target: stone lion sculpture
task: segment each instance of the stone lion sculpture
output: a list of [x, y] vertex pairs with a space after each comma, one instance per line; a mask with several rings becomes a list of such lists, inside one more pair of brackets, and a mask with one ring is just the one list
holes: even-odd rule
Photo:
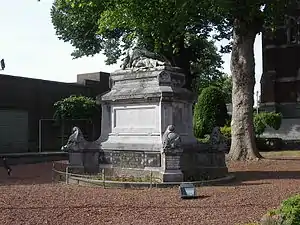
[[63, 151], [67, 151], [71, 150], [74, 151], [78, 151], [83, 149], [87, 147], [90, 143], [91, 142], [86, 141], [81, 130], [77, 127], [73, 127], [71, 135], [69, 137], [68, 141], [66, 145], [62, 146], [61, 150]]
[[144, 49], [141, 49], [136, 47], [132, 49], [134, 50], [128, 50], [126, 55], [121, 66], [123, 70], [131, 68], [154, 68], [158, 66], [171, 65], [169, 61], [157, 54]]
[[72, 166], [77, 168], [82, 167], [83, 167], [85, 173], [98, 173], [99, 171], [99, 153], [100, 151], [98, 147], [97, 141], [95, 142], [90, 142], [86, 141], [81, 130], [77, 127], [73, 127], [72, 132], [68, 140], [67, 144], [62, 147], [61, 150], [69, 153], [69, 164]]
[[220, 127], [214, 127], [210, 136], [210, 143], [213, 150], [224, 151], [226, 151], [228, 146], [225, 138], [221, 132]]
[[175, 126], [173, 125], [169, 125], [164, 133], [162, 138], [163, 144], [163, 151], [167, 150], [178, 149], [181, 147], [181, 139], [179, 134], [175, 132]]

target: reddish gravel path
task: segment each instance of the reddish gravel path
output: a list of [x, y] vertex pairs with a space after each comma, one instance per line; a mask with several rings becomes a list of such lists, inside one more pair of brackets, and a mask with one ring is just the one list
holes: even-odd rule
[[270, 159], [248, 164], [236, 163], [229, 165], [230, 171], [235, 172], [238, 180], [233, 184], [227, 186], [209, 187], [198, 188], [198, 193], [203, 197], [193, 200], [180, 200], [177, 188], [136, 190], [132, 189], [104, 189], [96, 187], [83, 187], [51, 183], [51, 164], [22, 165], [13, 167], [13, 177], [8, 177], [3, 168], [0, 168], [0, 224], [6, 225], [21, 225], [25, 224], [36, 225], [44, 224], [65, 225], [90, 225], [109, 224], [120, 225], [131, 224], [144, 225], [151, 224], [155, 225], [164, 224], [180, 225], [184, 224], [211, 225], [230, 225], [241, 224], [258, 220], [268, 209], [278, 206], [282, 200], [293, 194], [300, 192], [300, 157], [287, 160], [280, 159], [274, 160]]

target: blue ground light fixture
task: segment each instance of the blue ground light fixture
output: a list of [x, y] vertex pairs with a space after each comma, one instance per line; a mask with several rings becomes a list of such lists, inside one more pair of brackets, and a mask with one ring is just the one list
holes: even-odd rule
[[181, 184], [180, 185], [179, 189], [181, 196], [181, 198], [184, 199], [189, 199], [198, 197], [196, 195], [196, 190], [195, 186], [191, 183], [183, 183]]

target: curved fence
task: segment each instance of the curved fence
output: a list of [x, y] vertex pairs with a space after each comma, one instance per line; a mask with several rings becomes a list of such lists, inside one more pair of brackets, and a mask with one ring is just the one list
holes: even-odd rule
[[[160, 183], [162, 183], [162, 180], [156, 176], [154, 171], [149, 171], [149, 175], [142, 177], [126, 176], [124, 175], [120, 176], [112, 175], [111, 171], [115, 169], [121, 169], [119, 168], [101, 168], [98, 174], [90, 175], [84, 173], [84, 168], [80, 166], [71, 166], [66, 163], [58, 162], [54, 162], [52, 165], [52, 182], [64, 182], [67, 184], [77, 183], [78, 184], [89, 184], [98, 185], [104, 187], [104, 188], [109, 187], [122, 187], [126, 188], [131, 187], [129, 188], [140, 187], [147, 187], [151, 188], [158, 185]], [[133, 169], [132, 170], [137, 173], [141, 172], [145, 173], [145, 170]]]

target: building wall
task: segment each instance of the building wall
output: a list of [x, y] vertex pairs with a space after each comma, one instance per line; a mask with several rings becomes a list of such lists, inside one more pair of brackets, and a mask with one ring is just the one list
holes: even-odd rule
[[[98, 73], [93, 73], [86, 76], [83, 74], [78, 75], [78, 83], [67, 83], [57, 82], [35, 79], [26, 78], [0, 74], [0, 110], [7, 110], [11, 109], [18, 110], [24, 110], [28, 112], [28, 127], [29, 133], [28, 132], [29, 151], [36, 151], [38, 147], [39, 127], [39, 119], [49, 119], [53, 118], [54, 110], [53, 104], [57, 101], [63, 98], [68, 97], [71, 95], [83, 95], [91, 97], [95, 97], [100, 94], [109, 90], [109, 74], [100, 72]], [[100, 114], [94, 118], [95, 130], [100, 132]]]
[[286, 17], [282, 18], [282, 23], [278, 26], [276, 31], [272, 32], [267, 29], [263, 32], [262, 38], [263, 58], [263, 72], [261, 80], [261, 90], [260, 109], [263, 111], [274, 111], [282, 113], [283, 118], [299, 118], [300, 100], [300, 66], [299, 62], [300, 52], [300, 28], [296, 25], [300, 18], [300, 7], [292, 7]]

